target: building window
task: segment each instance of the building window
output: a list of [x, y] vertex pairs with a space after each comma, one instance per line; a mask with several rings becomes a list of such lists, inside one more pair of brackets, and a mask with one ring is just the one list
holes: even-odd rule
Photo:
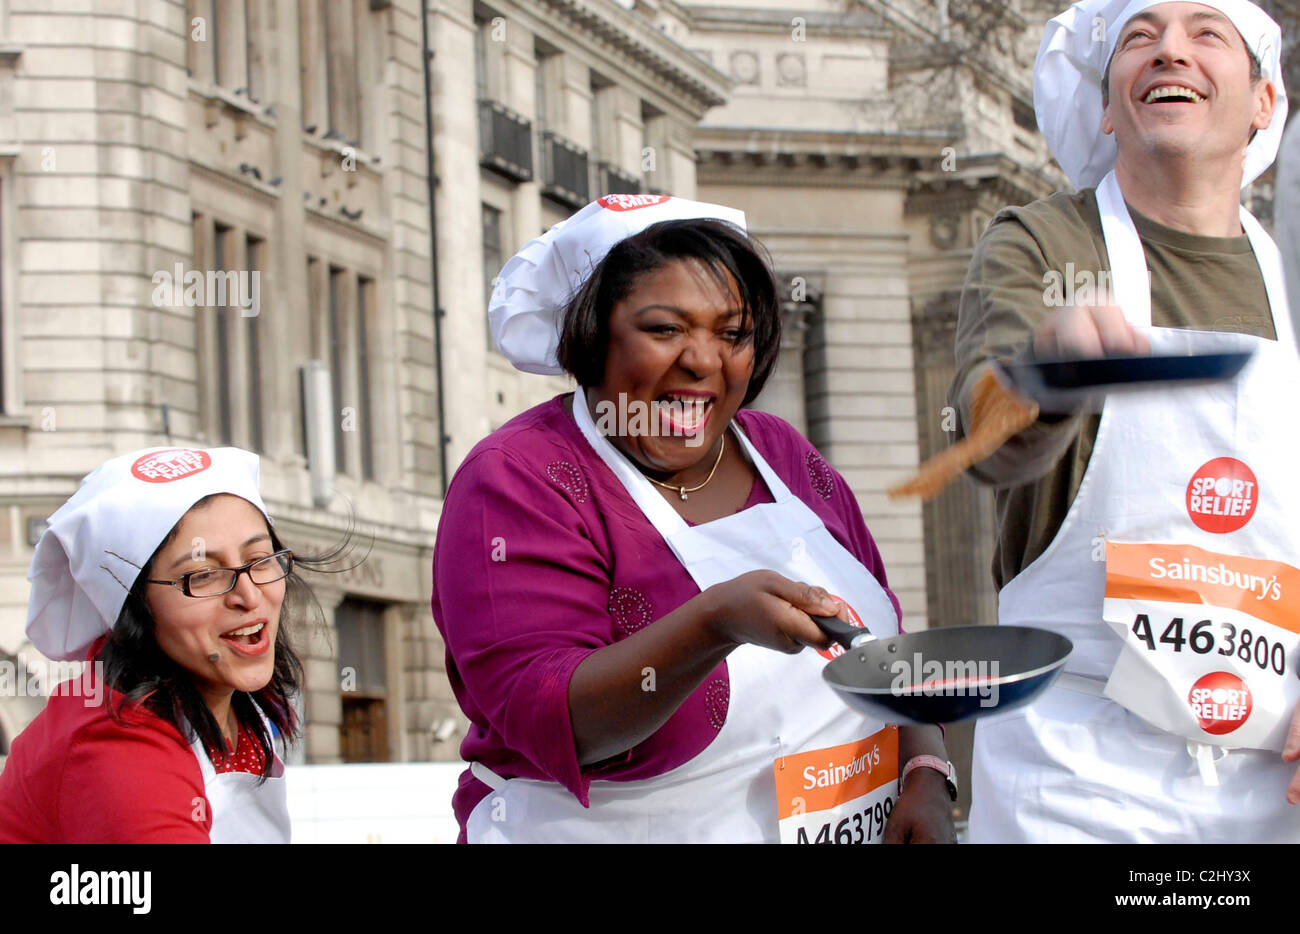
[[338, 473], [347, 473], [347, 462], [344, 430], [347, 417], [345, 401], [345, 335], [344, 328], [345, 314], [342, 305], [345, 293], [344, 270], [331, 266], [329, 272], [329, 298], [328, 317], [331, 388], [334, 406], [335, 468]]
[[[253, 308], [254, 314], [245, 315], [245, 334], [249, 380], [247, 396], [247, 406], [250, 450], [260, 453], [264, 451], [264, 423], [263, 414], [266, 410], [261, 367], [260, 308]], [[265, 241], [251, 235], [246, 237], [246, 265], [250, 283], [259, 280], [264, 263], [262, 253], [265, 248]], [[252, 294], [260, 297], [260, 283]]]
[[371, 3], [361, 0], [299, 0], [300, 88], [303, 125], [306, 132], [362, 148], [373, 148], [376, 135], [373, 122], [374, 109], [380, 103], [375, 96], [380, 77], [378, 67], [370, 45], [373, 37]]
[[267, 56], [274, 53], [272, 42], [270, 3], [274, 0], [245, 0], [247, 82], [247, 96], [252, 103], [261, 104], [267, 96]]
[[479, 100], [490, 98], [488, 73], [489, 49], [488, 45], [490, 25], [484, 20], [480, 18], [475, 18], [475, 61], [476, 95]]
[[[308, 317], [307, 328], [308, 359], [320, 360], [322, 356], [321, 345], [321, 325], [319, 311], [323, 304], [321, 282], [322, 269], [321, 262], [317, 257], [307, 256]], [[308, 427], [306, 415], [306, 399], [302, 379], [298, 380], [298, 406], [300, 429], [298, 433], [298, 454], [308, 458], [309, 448], [307, 437]]]
[[325, 50], [325, 31], [324, 0], [299, 0], [300, 52], [300, 103], [303, 125], [306, 132], [324, 134], [328, 128], [328, 85]]
[[4, 220], [4, 209], [8, 202], [4, 198], [4, 189], [8, 181], [8, 173], [6, 172], [0, 185], [0, 414], [5, 414], [9, 401], [6, 391], [6, 381], [9, 377], [6, 356], [11, 348], [6, 333], [6, 326], [11, 316], [4, 298], [4, 289], [6, 270], [3, 263], [4, 255], [3, 243], [5, 238], [9, 233], [8, 226]]
[[308, 276], [313, 296], [324, 293], [325, 301], [322, 318], [323, 347], [312, 340], [317, 354], [328, 362], [333, 410], [334, 458], [336, 472], [367, 480], [375, 480], [374, 380], [377, 325], [380, 306], [378, 284], [374, 278], [331, 263], [325, 278], [317, 290], [315, 283], [320, 271], [317, 259], [309, 258]]
[[[487, 204], [482, 204], [482, 239], [484, 282], [484, 300], [482, 306], [485, 321], [493, 292], [495, 279], [499, 275], [504, 263], [502, 245], [502, 211]], [[494, 346], [494, 341], [491, 335], [490, 321], [488, 323], [489, 348]]]
[[[234, 410], [231, 374], [230, 318], [228, 305], [229, 295], [223, 303], [215, 295], [209, 295], [206, 300], [218, 302], [212, 308], [215, 324], [215, 340], [216, 348], [215, 373], [217, 384], [217, 396], [218, 441], [224, 445], [231, 445], [233, 438], [233, 416]], [[213, 247], [213, 270], [219, 277], [228, 267], [227, 260], [231, 228], [217, 222], [214, 226]]]
[[267, 398], [262, 369], [264, 351], [260, 317], [260, 276], [266, 265], [267, 240], [262, 235], [244, 230], [202, 213], [192, 214], [194, 250], [191, 271], [199, 281], [178, 283], [189, 301], [192, 293], [199, 306], [195, 314], [196, 344], [199, 362], [200, 420], [209, 443], [241, 446], [258, 452], [265, 450], [266, 413], [273, 410], [274, 400]]
[[372, 414], [370, 368], [370, 336], [374, 304], [375, 281], [364, 277], [357, 277], [357, 386], [358, 418], [361, 477], [366, 480], [375, 480], [373, 452], [375, 437], [372, 425]]
[[188, 42], [188, 61], [190, 74], [199, 81], [220, 86], [255, 103], [260, 101], [266, 85], [265, 61], [269, 45], [269, 0], [188, 0], [186, 30]]
[[338, 661], [343, 685], [340, 742], [341, 754], [344, 762], [383, 762], [389, 760], [387, 720], [388, 698], [384, 604], [349, 596], [341, 602], [334, 613], [338, 637]]

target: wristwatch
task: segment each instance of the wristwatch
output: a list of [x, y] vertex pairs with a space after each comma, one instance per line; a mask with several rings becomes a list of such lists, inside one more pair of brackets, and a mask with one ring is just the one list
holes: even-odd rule
[[956, 770], [952, 763], [931, 755], [918, 755], [909, 760], [904, 767], [900, 780], [900, 789], [905, 782], [909, 774], [917, 768], [928, 768], [933, 769], [943, 775], [951, 800], [956, 801], [958, 797], [958, 788], [956, 778]]

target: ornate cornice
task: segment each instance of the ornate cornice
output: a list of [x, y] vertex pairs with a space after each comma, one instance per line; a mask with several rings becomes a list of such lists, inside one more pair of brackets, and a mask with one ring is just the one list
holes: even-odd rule
[[952, 171], [944, 171], [940, 160], [936, 160], [911, 176], [909, 196], [905, 210], [908, 215], [933, 213], [936, 209], [963, 210], [978, 207], [989, 198], [1002, 205], [1027, 203], [1048, 196], [1061, 187], [1061, 181], [1046, 171], [1022, 164], [1002, 153], [956, 156], [956, 165]]
[[743, 178], [746, 182], [816, 187], [844, 185], [907, 188], [911, 176], [932, 166], [937, 171], [943, 148], [955, 141], [951, 134], [930, 132], [862, 132], [763, 127], [701, 127], [694, 138], [698, 181], [727, 181]]
[[588, 0], [538, 0], [533, 11], [560, 21], [558, 25], [571, 33], [575, 28], [605, 44], [610, 50], [648, 70], [687, 98], [679, 101], [698, 118], [708, 109], [726, 103], [733, 84], [726, 75], [659, 31], [643, 17], [611, 3], [599, 3]]

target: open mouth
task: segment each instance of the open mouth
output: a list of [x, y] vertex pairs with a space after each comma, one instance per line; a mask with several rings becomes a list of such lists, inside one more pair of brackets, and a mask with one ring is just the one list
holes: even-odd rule
[[221, 634], [220, 638], [228, 644], [233, 650], [242, 655], [261, 655], [269, 646], [269, 632], [266, 622], [258, 622], [245, 627]]
[[1149, 104], [1158, 103], [1200, 103], [1206, 99], [1192, 89], [1182, 86], [1163, 86], [1152, 89], [1143, 99], [1143, 103]]
[[675, 393], [666, 393], [655, 400], [655, 406], [665, 433], [675, 435], [694, 436], [705, 429], [714, 404], [714, 399], [709, 397]]

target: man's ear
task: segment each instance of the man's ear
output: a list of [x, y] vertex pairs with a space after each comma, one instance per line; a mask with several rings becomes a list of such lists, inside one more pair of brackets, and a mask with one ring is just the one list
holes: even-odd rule
[[1108, 104], [1103, 110], [1101, 125], [1102, 132], [1107, 135], [1112, 135], [1114, 131], [1114, 127], [1110, 117]]
[[1261, 78], [1256, 93], [1257, 110], [1251, 125], [1256, 129], [1266, 129], [1271, 123], [1276, 107], [1276, 90], [1271, 80]]

